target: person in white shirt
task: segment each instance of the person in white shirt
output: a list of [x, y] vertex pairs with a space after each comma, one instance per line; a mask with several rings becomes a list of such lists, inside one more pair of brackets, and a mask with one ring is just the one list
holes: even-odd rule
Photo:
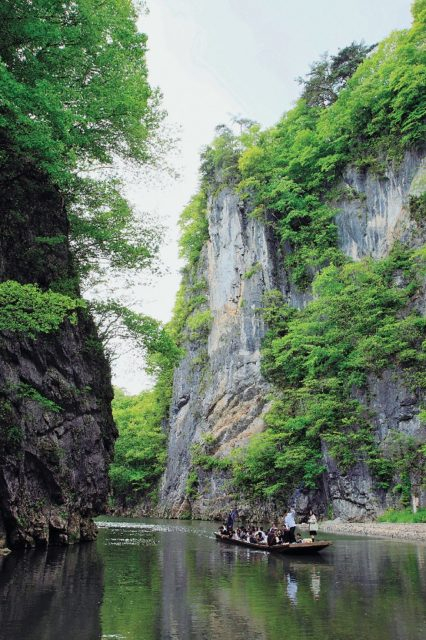
[[294, 508], [290, 508], [287, 513], [284, 519], [284, 523], [285, 527], [289, 530], [289, 541], [290, 543], [294, 543], [296, 542], [295, 533], [296, 524], [295, 519], [295, 512]]

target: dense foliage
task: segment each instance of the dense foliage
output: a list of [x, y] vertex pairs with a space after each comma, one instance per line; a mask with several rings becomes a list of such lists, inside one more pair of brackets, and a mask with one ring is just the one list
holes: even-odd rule
[[[142, 222], [122, 195], [120, 181], [112, 177], [112, 165], [128, 169], [156, 162], [161, 154], [159, 127], [164, 115], [159, 106], [159, 93], [148, 84], [146, 60], [146, 35], [137, 30], [138, 9], [143, 9], [143, 3], [130, 0], [105, 0], [100, 3], [93, 0], [4, 0], [0, 8], [0, 182], [10, 182], [24, 174], [40, 180], [59, 192], [67, 212], [76, 278], [50, 284], [54, 290], [77, 296], [80, 282], [87, 288], [102, 279], [106, 273], [134, 274], [146, 267], [155, 268], [162, 229], [146, 218]], [[51, 238], [37, 238], [36, 242], [53, 243]], [[61, 239], [68, 243], [68, 236]]]
[[2, 165], [9, 173], [8, 157], [10, 149], [17, 155], [37, 165], [51, 175], [55, 182], [62, 185], [72, 182], [74, 170], [94, 161], [109, 164], [114, 156], [145, 162], [150, 156], [148, 133], [158, 121], [157, 97], [147, 83], [146, 53], [146, 35], [137, 32], [135, 7], [131, 0], [105, 0], [101, 3], [90, 0], [3, 0], [0, 9], [0, 63], [1, 126], [6, 132], [10, 146], [2, 149]]
[[206, 212], [207, 202], [207, 198], [205, 193], [202, 189], [198, 194], [193, 197], [183, 211], [179, 220], [180, 237], [179, 242], [179, 253], [180, 257], [185, 259], [186, 263], [190, 266], [196, 263], [200, 254], [202, 248], [208, 236], [208, 224]]
[[37, 286], [29, 284], [22, 285], [14, 281], [7, 281], [0, 284], [0, 331], [11, 331], [34, 339], [38, 334], [49, 333], [57, 330], [66, 318], [72, 323], [77, 323], [77, 310], [87, 308], [84, 300], [72, 298], [52, 291], [43, 292]]
[[417, 292], [426, 266], [424, 255], [401, 249], [395, 249], [388, 258], [378, 261], [367, 260], [338, 267], [328, 266], [315, 279], [313, 285], [315, 299], [301, 311], [291, 308], [281, 301], [279, 291], [268, 294], [263, 313], [270, 328], [264, 341], [262, 366], [265, 377], [273, 382], [277, 390], [273, 406], [266, 418], [268, 429], [251, 440], [241, 459], [235, 461], [235, 478], [240, 485], [259, 495], [286, 496], [298, 485], [314, 488], [322, 469], [322, 447], [324, 443], [343, 471], [361, 460], [369, 464], [380, 486], [388, 487], [393, 476], [397, 475], [404, 481], [418, 453], [419, 476], [426, 473], [424, 452], [419, 443], [400, 441], [396, 457], [392, 455], [396, 434], [390, 433], [380, 450], [375, 442], [371, 418], [366, 408], [356, 397], [355, 390], [362, 390], [370, 374], [378, 375], [391, 365], [404, 372], [406, 384], [417, 390], [426, 386], [425, 367], [426, 319], [410, 308], [410, 302]]
[[110, 342], [118, 340], [129, 341], [148, 357], [147, 365], [151, 370], [156, 368], [152, 357], [162, 356], [165, 362], [174, 362], [178, 357], [180, 352], [169, 332], [160, 321], [134, 311], [113, 300], [108, 300], [101, 302], [93, 303], [91, 307], [94, 313], [98, 318], [98, 332], [103, 344], [109, 351], [113, 351]]
[[161, 428], [161, 424], [163, 417], [163, 406], [161, 396], [154, 391], [143, 392], [136, 396], [127, 396], [120, 390], [116, 388], [113, 404], [113, 415], [119, 431], [119, 437], [116, 443], [114, 461], [110, 468], [110, 476], [115, 498], [123, 504], [132, 504], [132, 500], [152, 489], [164, 469], [166, 457], [166, 437]]

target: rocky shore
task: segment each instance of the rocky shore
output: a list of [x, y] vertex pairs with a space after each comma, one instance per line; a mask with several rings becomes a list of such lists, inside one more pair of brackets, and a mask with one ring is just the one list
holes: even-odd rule
[[320, 522], [319, 527], [320, 533], [327, 533], [360, 536], [368, 536], [380, 538], [396, 538], [400, 540], [409, 540], [426, 542], [426, 523], [411, 524], [405, 523], [388, 523], [370, 522], [360, 523], [346, 522], [336, 519], [336, 520]]

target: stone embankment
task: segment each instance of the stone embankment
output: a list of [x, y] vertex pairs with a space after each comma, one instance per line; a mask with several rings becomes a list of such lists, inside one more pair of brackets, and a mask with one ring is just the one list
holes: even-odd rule
[[409, 540], [426, 542], [426, 523], [391, 523], [371, 522], [361, 523], [345, 522], [338, 519], [331, 521], [324, 521], [320, 523], [319, 528], [320, 533], [329, 533], [342, 535], [367, 536], [382, 538], [394, 538], [402, 540]]

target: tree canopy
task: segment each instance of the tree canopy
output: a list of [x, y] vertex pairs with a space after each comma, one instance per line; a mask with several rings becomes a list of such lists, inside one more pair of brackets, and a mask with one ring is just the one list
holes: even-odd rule
[[[0, 8], [0, 183], [36, 169], [60, 192], [68, 217], [70, 238], [77, 278], [85, 289], [114, 272], [120, 276], [140, 274], [143, 269], [157, 270], [162, 228], [146, 216], [136, 213], [123, 195], [122, 185], [111, 170], [112, 165], [120, 167], [142, 167], [156, 162], [161, 154], [160, 127], [164, 114], [160, 106], [160, 93], [149, 85], [146, 58], [146, 35], [140, 32], [137, 25], [138, 12], [144, 9], [144, 2], [123, 0], [3, 0]], [[163, 331], [159, 325], [109, 300], [107, 305], [97, 307], [96, 317], [104, 330], [113, 315], [117, 333], [135, 337], [139, 347], [149, 341], [154, 326]], [[52, 283], [53, 290], [75, 296], [80, 288], [72, 281]], [[143, 339], [142, 332], [148, 328], [148, 334]], [[132, 331], [127, 330], [131, 316]]]
[[302, 98], [304, 98], [309, 106], [320, 106], [324, 107], [333, 103], [336, 99], [341, 89], [346, 85], [348, 80], [354, 73], [356, 69], [370, 51], [374, 49], [375, 45], [368, 46], [363, 43], [352, 42], [351, 44], [339, 50], [337, 54], [331, 56], [327, 53], [323, 54], [320, 60], [313, 63], [309, 72], [305, 78], [299, 77], [298, 82], [303, 85]]
[[[0, 6], [0, 79], [1, 111], [0, 126], [7, 131], [10, 146], [21, 159], [30, 160], [51, 175], [54, 181], [61, 185], [70, 181], [70, 172], [94, 162], [109, 163], [117, 156], [145, 163], [151, 159], [150, 142], [161, 118], [157, 92], [148, 84], [146, 61], [146, 36], [137, 30], [135, 6], [130, 0], [4, 0]], [[3, 166], [8, 158], [6, 148], [1, 157]]]

